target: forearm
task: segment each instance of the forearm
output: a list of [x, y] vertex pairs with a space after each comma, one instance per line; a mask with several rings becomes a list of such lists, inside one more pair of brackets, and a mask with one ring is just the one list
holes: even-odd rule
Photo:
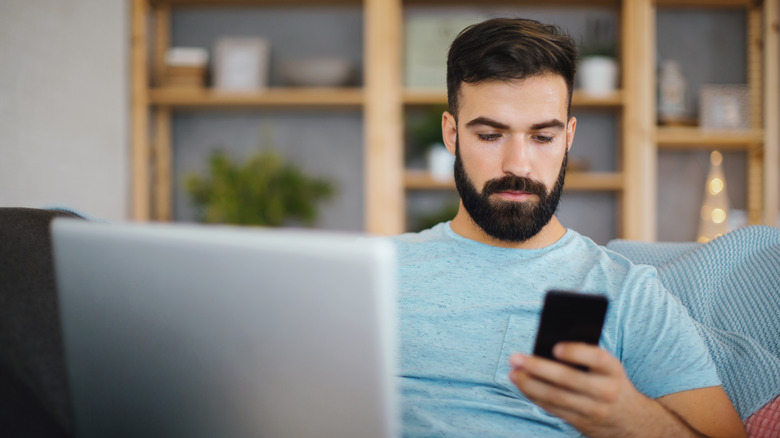
[[698, 431], [684, 420], [680, 415], [665, 407], [657, 401], [648, 398], [644, 415], [640, 414], [643, 419], [637, 421], [630, 435], [639, 438], [657, 438], [668, 437], [691, 438], [712, 438]]
[[663, 438], [667, 437], [686, 438], [713, 438], [698, 431], [690, 425], [680, 416], [657, 401], [642, 395], [628, 403], [621, 415], [617, 417], [612, 416], [612, 422], [607, 418], [600, 418], [596, 412], [589, 420], [573, 425], [589, 438], [620, 438], [624, 437], [643, 438]]

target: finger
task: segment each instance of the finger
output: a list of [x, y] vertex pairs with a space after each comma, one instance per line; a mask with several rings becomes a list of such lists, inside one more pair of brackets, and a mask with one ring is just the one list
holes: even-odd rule
[[597, 346], [583, 343], [565, 342], [558, 342], [553, 349], [553, 355], [559, 360], [569, 363], [586, 367], [589, 372], [596, 374], [613, 374], [620, 371], [619, 361], [604, 350]]
[[587, 377], [585, 373], [570, 366], [562, 363], [535, 356], [527, 356], [517, 355], [510, 358], [510, 364], [517, 370], [524, 371], [532, 377], [536, 379], [543, 380], [553, 385], [573, 391], [582, 392], [583, 388], [586, 383], [582, 377]]
[[610, 400], [614, 397], [616, 382], [612, 375], [581, 371], [568, 365], [533, 356], [516, 355], [509, 359], [515, 370], [526, 372], [530, 377], [544, 381], [548, 384], [573, 392], [581, 394], [594, 400]]
[[568, 390], [546, 381], [538, 379], [524, 371], [516, 370], [510, 373], [510, 378], [524, 395], [540, 407], [549, 413], [559, 417], [572, 424], [583, 421], [593, 415], [594, 411], [599, 404], [586, 395]]
[[594, 399], [605, 402], [614, 402], [619, 395], [621, 384], [626, 382], [627, 378], [620, 361], [604, 350], [591, 345], [578, 343], [560, 343], [554, 347], [554, 355], [562, 360], [580, 363], [588, 367], [589, 371], [585, 373], [580, 373], [581, 379], [577, 381], [576, 389]]

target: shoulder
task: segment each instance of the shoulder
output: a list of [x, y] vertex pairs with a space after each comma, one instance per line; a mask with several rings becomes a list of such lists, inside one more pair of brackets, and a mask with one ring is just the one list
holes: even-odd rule
[[567, 242], [560, 247], [560, 254], [563, 258], [577, 260], [593, 275], [597, 274], [604, 277], [607, 282], [616, 286], [622, 290], [633, 289], [641, 285], [650, 283], [660, 285], [656, 268], [648, 265], [636, 264], [626, 257], [619, 253], [597, 244], [591, 239], [572, 230], [567, 231], [571, 235]]
[[390, 237], [391, 242], [394, 243], [398, 255], [401, 260], [407, 261], [414, 258], [442, 252], [446, 248], [450, 248], [454, 241], [447, 233], [447, 223], [441, 223], [429, 229], [414, 233], [407, 233]]
[[400, 246], [410, 244], [414, 244], [439, 241], [445, 237], [445, 228], [448, 223], [440, 223], [433, 227], [419, 232], [410, 232], [389, 237], [391, 240]]

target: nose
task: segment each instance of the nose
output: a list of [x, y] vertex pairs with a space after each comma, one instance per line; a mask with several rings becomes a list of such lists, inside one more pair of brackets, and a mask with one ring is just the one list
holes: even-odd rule
[[532, 149], [523, 138], [518, 136], [510, 138], [511, 139], [505, 143], [505, 147], [503, 152], [502, 171], [507, 175], [529, 177], [531, 173], [531, 161], [533, 152]]

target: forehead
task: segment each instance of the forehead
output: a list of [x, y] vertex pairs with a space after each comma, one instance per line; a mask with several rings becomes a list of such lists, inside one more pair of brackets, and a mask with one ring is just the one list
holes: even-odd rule
[[460, 86], [458, 116], [459, 122], [467, 123], [471, 120], [478, 117], [487, 117], [509, 123], [518, 123], [525, 121], [532, 123], [539, 120], [559, 119], [566, 122], [568, 112], [568, 89], [564, 80], [560, 75], [544, 74], [519, 80], [503, 81], [485, 81], [474, 84], [464, 83]]

